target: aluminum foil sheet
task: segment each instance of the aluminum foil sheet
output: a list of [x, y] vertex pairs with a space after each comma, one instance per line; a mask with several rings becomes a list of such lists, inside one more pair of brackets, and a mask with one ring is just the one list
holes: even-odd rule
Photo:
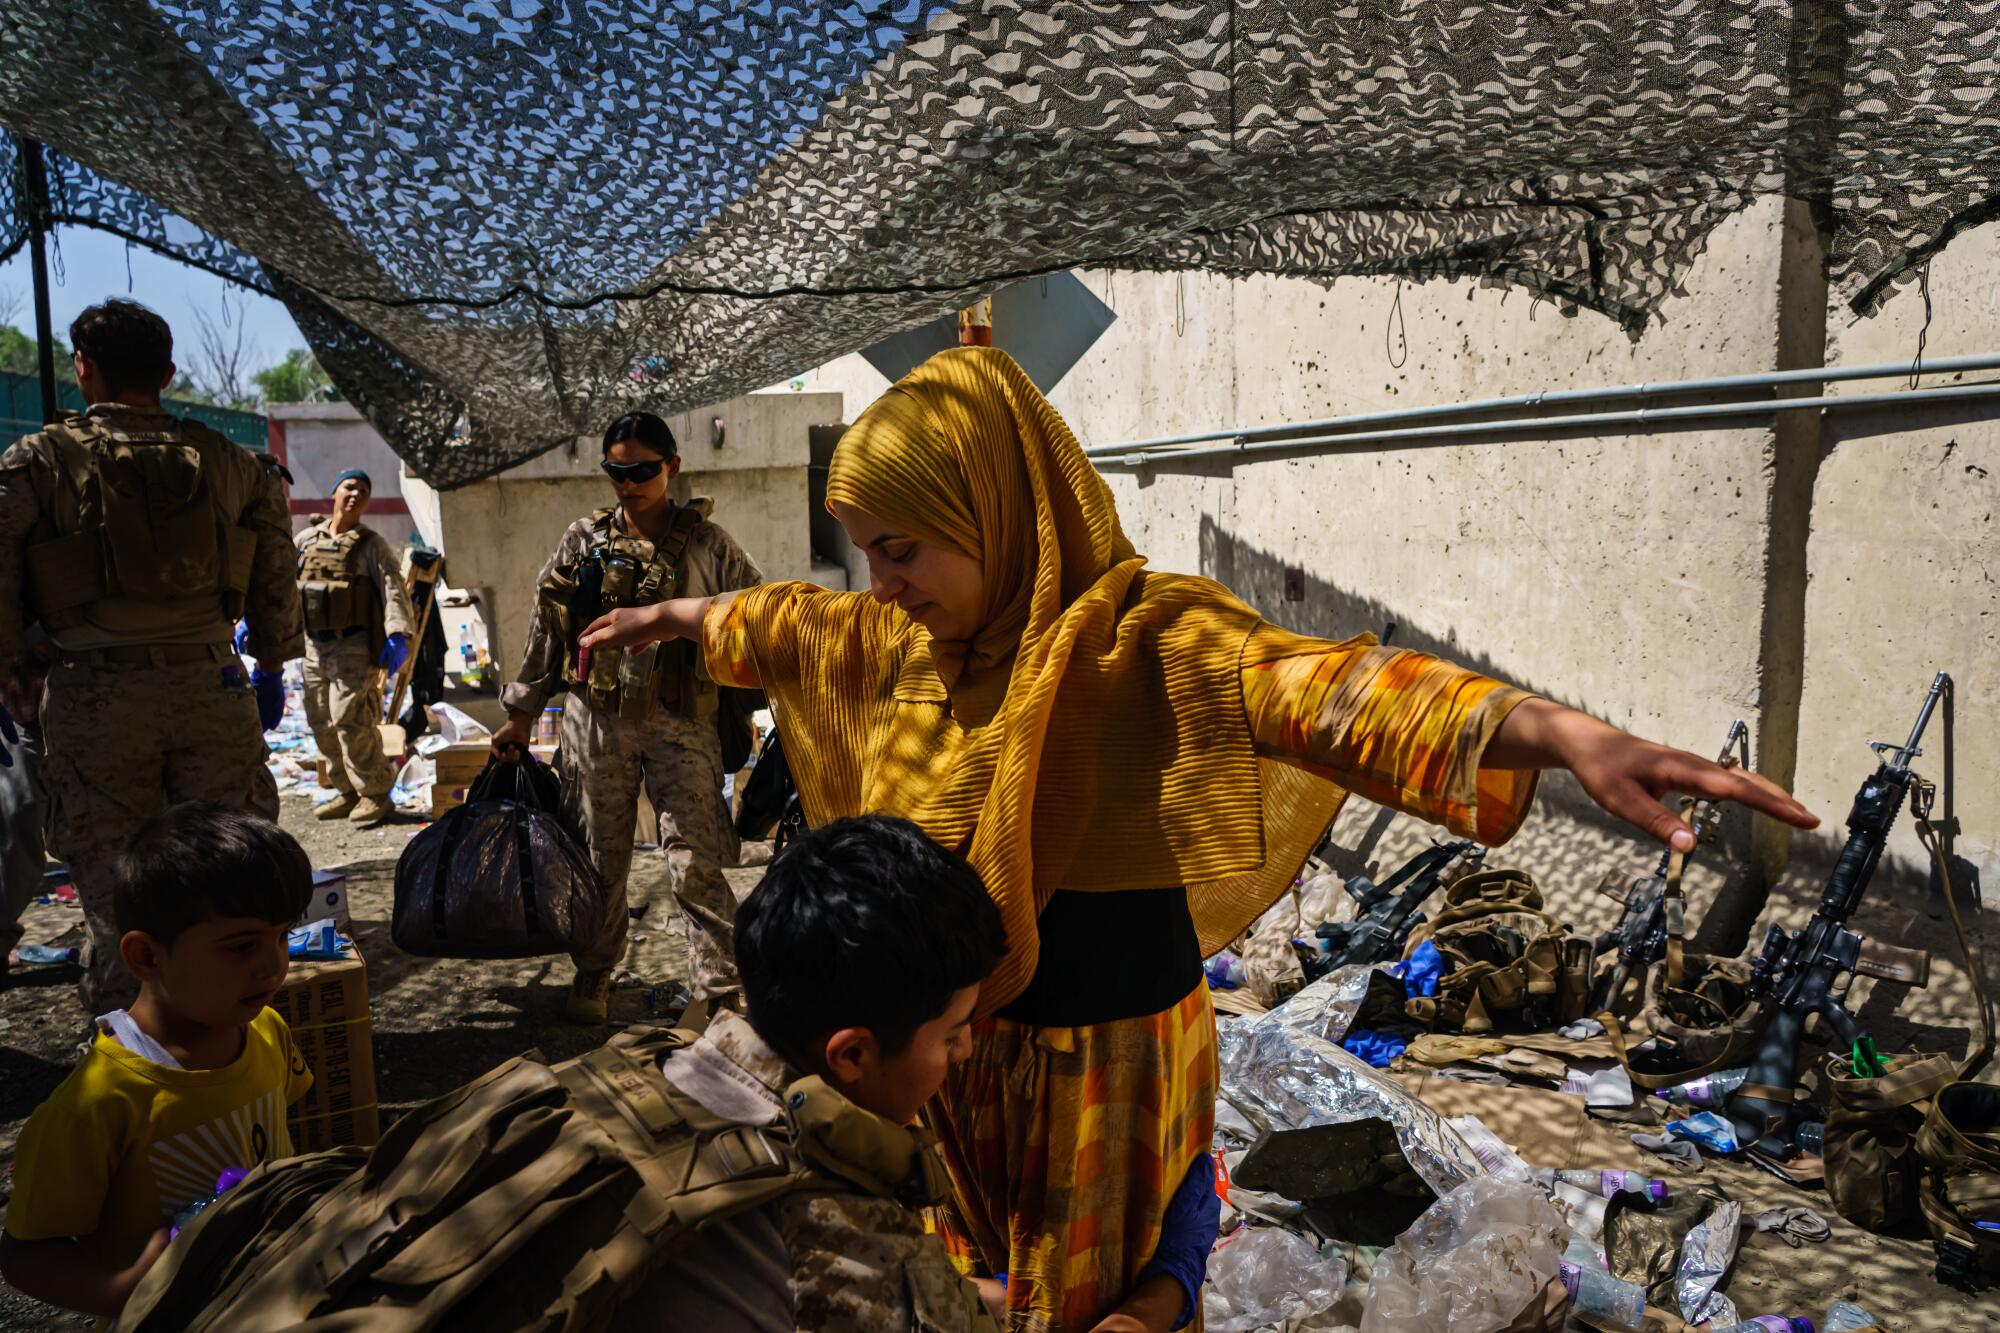
[[1223, 1096], [1251, 1118], [1270, 1130], [1298, 1129], [1365, 1119], [1382, 1119], [1394, 1128], [1400, 1149], [1418, 1175], [1440, 1196], [1469, 1179], [1488, 1174], [1466, 1142], [1437, 1113], [1414, 1098], [1395, 1081], [1339, 1048], [1367, 987], [1369, 967], [1355, 966], [1338, 969], [1267, 1013], [1222, 1024], [1218, 1036]]
[[1742, 1213], [1741, 1202], [1731, 1201], [1722, 1204], [1686, 1235], [1675, 1279], [1675, 1295], [1684, 1321], [1691, 1325], [1706, 1321], [1716, 1328], [1726, 1328], [1739, 1322], [1738, 1314], [1731, 1300], [1717, 1291], [1737, 1251]]

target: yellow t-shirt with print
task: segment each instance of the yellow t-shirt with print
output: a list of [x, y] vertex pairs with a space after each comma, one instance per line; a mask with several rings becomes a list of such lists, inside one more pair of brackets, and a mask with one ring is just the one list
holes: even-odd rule
[[91, 1236], [105, 1261], [122, 1265], [137, 1257], [151, 1235], [190, 1203], [212, 1194], [221, 1171], [292, 1155], [285, 1110], [311, 1087], [312, 1077], [282, 1017], [268, 1007], [247, 1025], [244, 1047], [236, 1060], [222, 1068], [190, 1071], [163, 1067], [127, 1049], [101, 1030], [81, 1062], [31, 1116], [20, 1134], [15, 1153], [13, 1191], [5, 1216], [5, 1232], [19, 1242]]

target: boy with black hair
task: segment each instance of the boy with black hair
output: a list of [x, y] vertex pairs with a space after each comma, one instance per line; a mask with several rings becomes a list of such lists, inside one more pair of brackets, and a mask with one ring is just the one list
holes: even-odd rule
[[187, 804], [171, 807], [147, 823], [111, 867], [121, 961], [140, 982], [133, 1006], [99, 1016], [94, 1041], [77, 1067], [27, 1121], [16, 1147], [13, 1191], [0, 1240], [0, 1275], [22, 1292], [54, 1305], [114, 1317], [166, 1245], [174, 1215], [214, 1191], [219, 1173], [292, 1154], [284, 1112], [313, 1082], [282, 1018], [267, 1006], [289, 971], [286, 935], [311, 898], [311, 864], [297, 841], [268, 820], [220, 805]]
[[[619, 1312], [617, 1329], [713, 1333], [994, 1329], [1005, 1299], [1000, 1282], [959, 1277], [939, 1238], [925, 1231], [919, 1207], [941, 1201], [946, 1185], [933, 1137], [913, 1123], [952, 1065], [967, 1055], [980, 986], [1005, 951], [1005, 928], [976, 870], [904, 820], [864, 815], [806, 831], [782, 853], [735, 915], [734, 946], [748, 1017], [720, 1011], [697, 1043], [666, 1058], [661, 1072], [674, 1090], [720, 1120], [755, 1125], [778, 1121], [784, 1089], [814, 1074], [859, 1110], [837, 1135], [845, 1161], [821, 1164], [869, 1189], [798, 1194], [701, 1228]], [[1141, 1285], [1101, 1329], [1157, 1333], [1186, 1321], [1192, 1294], [1164, 1270]], [[1205, 1256], [1217, 1230], [1212, 1183], [1191, 1175], [1178, 1236], [1161, 1242]], [[911, 1180], [927, 1181], [931, 1198], [916, 1198]]]

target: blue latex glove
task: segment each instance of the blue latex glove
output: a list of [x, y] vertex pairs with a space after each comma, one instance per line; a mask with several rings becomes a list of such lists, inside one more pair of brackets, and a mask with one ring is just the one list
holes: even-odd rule
[[247, 652], [248, 629], [247, 620], [238, 622], [233, 641], [234, 650], [241, 656]]
[[14, 765], [8, 747], [19, 745], [19, 735], [12, 717], [4, 705], [0, 705], [0, 737], [4, 737], [5, 746], [0, 746], [0, 767], [10, 768]]
[[265, 671], [261, 666], [254, 666], [251, 672], [251, 685], [256, 698], [261, 727], [267, 732], [278, 726], [283, 717], [285, 700], [282, 674]]
[[1425, 940], [1402, 966], [1402, 974], [1408, 997], [1435, 997], [1444, 961], [1435, 945], [1429, 940]]
[[1394, 1058], [1406, 1050], [1408, 1043], [1405, 1038], [1393, 1034], [1366, 1030], [1349, 1032], [1341, 1043], [1343, 1049], [1374, 1067], [1386, 1068]]
[[402, 633], [389, 634], [377, 663], [392, 676], [399, 672], [409, 655], [409, 636]]
[[1187, 1327], [1197, 1313], [1209, 1255], [1217, 1237], [1222, 1204], [1216, 1192], [1215, 1161], [1210, 1153], [1202, 1153], [1191, 1165], [1164, 1212], [1161, 1236], [1153, 1258], [1138, 1275], [1139, 1284], [1161, 1274], [1173, 1277], [1182, 1287], [1185, 1302], [1174, 1328]]

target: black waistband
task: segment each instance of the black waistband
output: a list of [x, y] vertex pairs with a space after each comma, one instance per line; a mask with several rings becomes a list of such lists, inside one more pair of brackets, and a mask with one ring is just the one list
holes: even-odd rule
[[1199, 946], [1183, 887], [1109, 892], [1054, 892], [1038, 920], [1039, 958], [1035, 974], [1026, 989], [998, 1013], [1001, 1018], [1036, 1026], [1079, 1026], [1159, 1013], [1182, 1000], [1202, 978]]
[[333, 642], [346, 638], [363, 634], [367, 632], [367, 626], [357, 626], [343, 630], [327, 630], [310, 632], [308, 637], [314, 641], [322, 643]]

